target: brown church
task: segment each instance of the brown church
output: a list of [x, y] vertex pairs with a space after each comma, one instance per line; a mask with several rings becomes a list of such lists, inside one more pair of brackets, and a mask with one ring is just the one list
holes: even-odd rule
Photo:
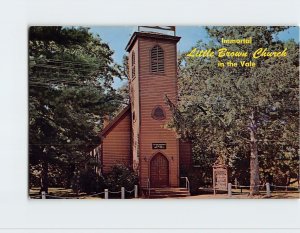
[[[175, 27], [158, 28], [171, 31], [172, 35], [159, 32], [143, 31], [139, 30], [132, 35], [126, 47], [128, 53], [130, 105], [124, 109], [105, 127], [101, 133], [101, 144], [97, 149], [100, 153], [101, 172], [106, 173], [110, 171], [113, 165], [124, 163], [136, 170], [139, 176], [139, 185], [141, 188], [152, 187], [179, 187], [180, 177], [180, 167], [191, 167], [191, 144], [180, 139], [174, 130], [167, 128], [166, 125], [171, 119], [171, 112], [165, 102], [166, 94], [173, 103], [177, 103], [177, 44], [180, 39], [175, 33]], [[151, 27], [154, 29], [159, 27]]]

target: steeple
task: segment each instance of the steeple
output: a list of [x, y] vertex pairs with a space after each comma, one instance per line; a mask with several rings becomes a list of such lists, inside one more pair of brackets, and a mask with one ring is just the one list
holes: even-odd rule
[[133, 33], [126, 47], [128, 53], [129, 79], [129, 84], [131, 104], [132, 126], [132, 155], [133, 167], [139, 171], [141, 185], [146, 186], [149, 179], [152, 187], [163, 187], [168, 186], [175, 187], [179, 186], [179, 142], [175, 132], [164, 127], [171, 120], [171, 113], [165, 102], [166, 94], [175, 104], [177, 100], [177, 42], [181, 39], [176, 34], [175, 27], [169, 26], [163, 27], [155, 26], [151, 27], [147, 26], [138, 26], [137, 31]]

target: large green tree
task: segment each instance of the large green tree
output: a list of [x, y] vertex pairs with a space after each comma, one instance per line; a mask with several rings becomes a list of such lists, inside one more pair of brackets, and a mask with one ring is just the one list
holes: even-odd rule
[[[249, 165], [250, 181], [250, 194], [259, 194], [260, 174], [269, 175], [277, 169], [285, 169], [296, 175], [298, 162], [298, 146], [297, 142], [299, 137], [298, 129], [299, 125], [298, 118], [299, 112], [298, 99], [299, 55], [298, 57], [299, 44], [292, 41], [282, 42], [277, 37], [278, 33], [288, 28], [286, 27], [206, 27], [210, 40], [207, 44], [199, 41], [194, 48], [201, 50], [226, 48], [230, 51], [243, 51], [248, 52], [249, 56], [245, 58], [227, 57], [189, 57], [186, 53], [181, 56], [179, 63], [179, 101], [178, 106], [173, 106], [173, 120], [172, 124], [183, 137], [187, 137], [194, 141], [194, 155], [199, 158], [206, 157], [205, 161], [211, 165], [214, 157], [220, 157], [233, 168], [236, 174], [247, 173], [249, 169], [244, 165]], [[254, 59], [250, 56], [257, 48], [266, 48], [270, 51], [281, 51], [287, 47], [288, 56], [279, 58], [269, 57]], [[252, 37], [252, 44], [221, 44], [222, 38], [230, 39], [248, 38]], [[228, 63], [228, 61], [237, 62], [239, 67], [218, 67], [218, 62]], [[239, 62], [244, 60], [255, 62], [256, 66], [251, 68], [240, 66]], [[242, 162], [246, 157], [250, 163]]]
[[99, 139], [97, 135], [102, 126], [103, 116], [112, 113], [119, 108], [122, 98], [112, 87], [113, 77], [121, 77], [120, 67], [114, 63], [112, 58], [113, 52], [108, 45], [101, 40], [99, 36], [94, 36], [88, 28], [78, 27], [30, 27], [29, 34], [29, 150], [30, 179], [36, 171], [40, 175], [41, 183], [41, 191], [48, 191], [48, 167], [54, 165], [60, 167], [70, 179], [75, 168], [86, 162], [89, 158], [87, 151], [99, 144]]

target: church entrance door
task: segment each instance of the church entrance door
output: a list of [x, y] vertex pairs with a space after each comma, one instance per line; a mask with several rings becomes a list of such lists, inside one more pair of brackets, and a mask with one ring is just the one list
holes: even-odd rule
[[167, 159], [163, 154], [159, 153], [158, 153], [151, 159], [150, 166], [150, 181], [151, 187], [168, 187], [169, 185], [169, 163]]

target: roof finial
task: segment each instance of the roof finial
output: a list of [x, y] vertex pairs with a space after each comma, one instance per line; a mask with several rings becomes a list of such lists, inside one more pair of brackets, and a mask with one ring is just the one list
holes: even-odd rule
[[170, 34], [167, 32], [171, 32], [175, 37], [176, 35], [176, 27], [174, 26], [138, 26], [138, 32], [145, 31], [159, 32], [165, 34]]

